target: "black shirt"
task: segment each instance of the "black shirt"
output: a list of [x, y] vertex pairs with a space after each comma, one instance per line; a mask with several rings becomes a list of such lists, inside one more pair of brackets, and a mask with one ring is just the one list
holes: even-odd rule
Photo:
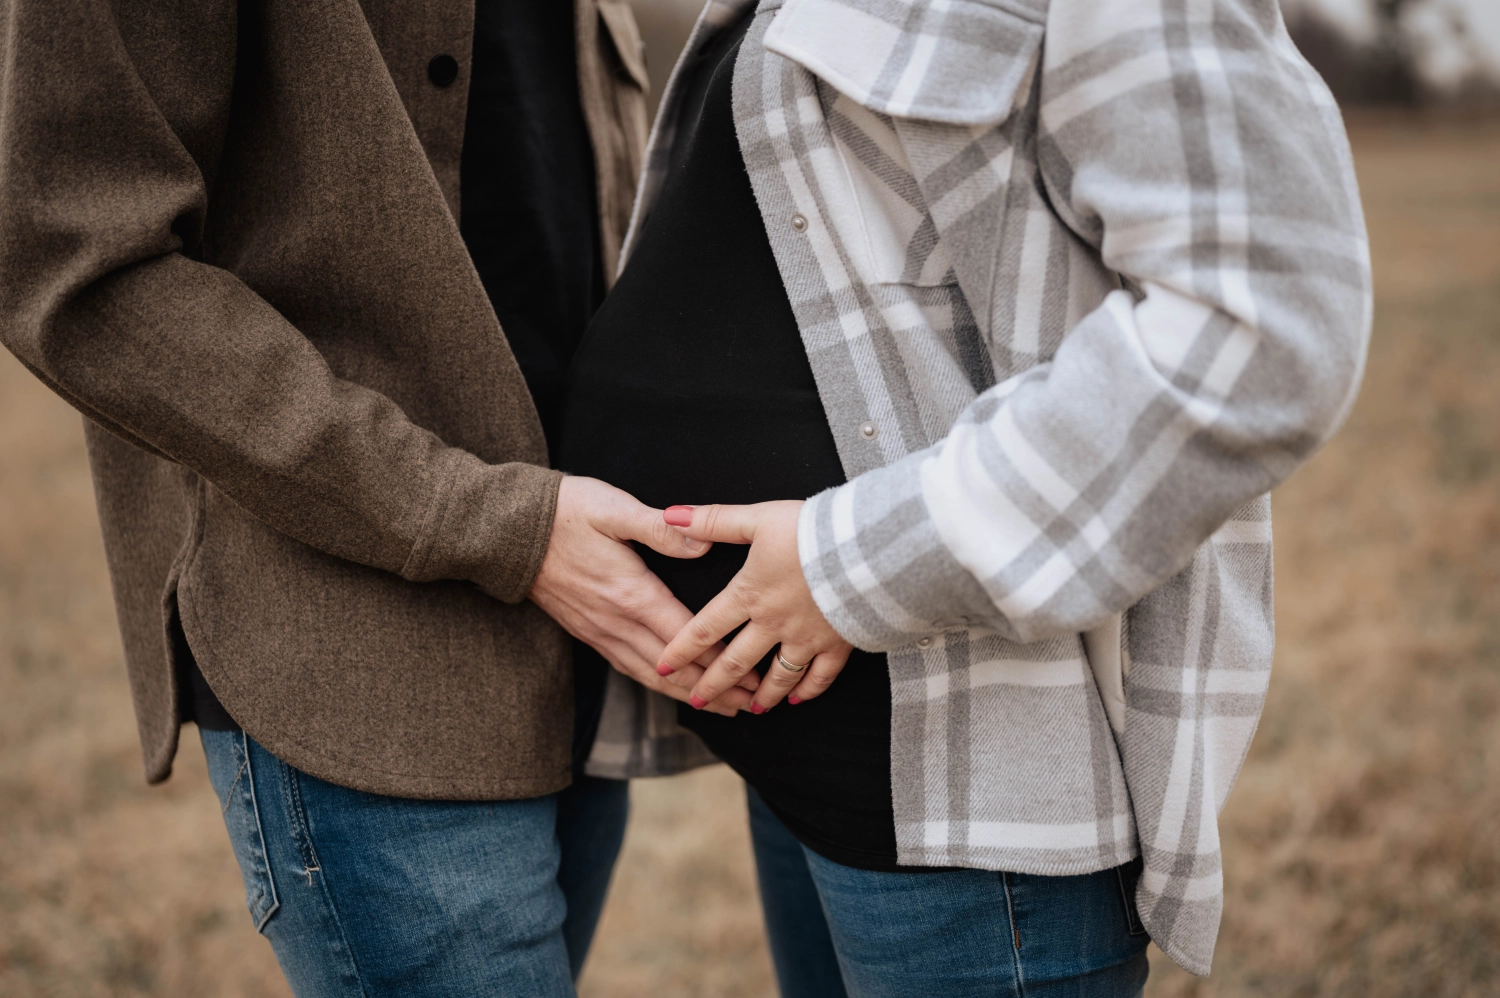
[[581, 107], [577, 78], [573, 4], [564, 0], [479, 0], [476, 7], [472, 69], [461, 168], [461, 232], [537, 407], [555, 461], [558, 424], [567, 368], [604, 290], [598, 262], [595, 177], [591, 145]]
[[[592, 322], [574, 363], [563, 427], [561, 465], [566, 471], [600, 477], [653, 505], [754, 502], [807, 497], [846, 480], [741, 155], [732, 119], [731, 86], [734, 62], [749, 16], [707, 51], [688, 82], [669, 176], [624, 272]], [[839, 863], [869, 869], [897, 868], [890, 782], [890, 687], [885, 655], [855, 652], [839, 679], [824, 695], [796, 706], [785, 702], [759, 717], [744, 711], [733, 719], [680, 706], [680, 720], [750, 783], [799, 841]], [[690, 609], [697, 611], [729, 582], [746, 557], [745, 546], [717, 545], [700, 560], [679, 560], [641, 551], [648, 564]]]
[[[603, 291], [598, 252], [594, 163], [578, 91], [573, 5], [565, 0], [477, 0], [470, 80], [439, 75], [426, 85], [469, 86], [461, 172], [461, 233], [535, 401], [555, 459], [559, 416], [567, 368]], [[194, 663], [187, 668], [185, 699], [198, 726], [211, 730], [238, 730]], [[591, 672], [579, 685], [579, 745], [589, 740], [602, 695], [602, 675]], [[183, 641], [178, 656], [192, 662]]]

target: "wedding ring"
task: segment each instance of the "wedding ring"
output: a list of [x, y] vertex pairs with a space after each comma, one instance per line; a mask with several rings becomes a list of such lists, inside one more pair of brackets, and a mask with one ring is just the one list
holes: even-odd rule
[[799, 673], [806, 668], [806, 664], [795, 664], [786, 659], [784, 655], [778, 649], [777, 660], [780, 666], [793, 673]]

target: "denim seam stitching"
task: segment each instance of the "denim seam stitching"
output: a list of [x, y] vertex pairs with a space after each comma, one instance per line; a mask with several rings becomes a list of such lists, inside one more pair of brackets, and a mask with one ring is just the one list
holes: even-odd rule
[[300, 794], [300, 784], [296, 777], [296, 771], [283, 761], [281, 765], [284, 788], [297, 840], [299, 856], [304, 866], [303, 874], [308, 877], [308, 886], [312, 888], [312, 873], [321, 872], [321, 866], [312, 843], [310, 828]]
[[1024, 998], [1025, 992], [1024, 974], [1022, 969], [1019, 942], [1019, 928], [1016, 917], [1011, 887], [1011, 876], [1009, 872], [1003, 872], [1001, 877], [1006, 903], [1009, 924], [1012, 931], [1012, 965], [1017, 997]]
[[[234, 793], [245, 773], [248, 765], [248, 757], [242, 759], [235, 775], [234, 779], [225, 795], [225, 801], [221, 809], [221, 816], [227, 815], [230, 807], [232, 806]], [[252, 799], [253, 797], [253, 787], [252, 789]]]
[[243, 753], [243, 760], [235, 782], [237, 783], [242, 773], [246, 776], [245, 783], [250, 797], [251, 811], [256, 823], [256, 833], [259, 840], [262, 862], [265, 872], [265, 879], [269, 887], [271, 902], [269, 909], [257, 922], [255, 928], [257, 932], [263, 934], [264, 927], [279, 910], [280, 903], [270, 859], [270, 854], [266, 842], [254, 782], [254, 773], [249, 750], [248, 736], [242, 729], [240, 733]]
[[282, 775], [288, 790], [288, 800], [298, 836], [303, 846], [301, 850], [310, 887], [313, 872], [319, 873], [318, 888], [323, 897], [333, 923], [337, 930], [360, 995], [369, 998], [355, 954], [317, 857], [309, 823], [302, 803], [297, 770], [282, 761]]

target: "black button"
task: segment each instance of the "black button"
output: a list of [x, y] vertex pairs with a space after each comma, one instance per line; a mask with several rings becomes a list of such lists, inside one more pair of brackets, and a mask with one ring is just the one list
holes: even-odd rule
[[431, 82], [440, 87], [447, 87], [455, 81], [459, 72], [459, 64], [454, 57], [445, 54], [436, 56], [428, 63], [428, 75]]

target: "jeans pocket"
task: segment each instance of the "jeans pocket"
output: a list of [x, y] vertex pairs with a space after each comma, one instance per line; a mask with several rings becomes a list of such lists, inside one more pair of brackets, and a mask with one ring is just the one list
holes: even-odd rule
[[1130, 935], [1135, 936], [1147, 934], [1140, 919], [1136, 903], [1136, 889], [1143, 865], [1142, 859], [1138, 858], [1128, 863], [1115, 868], [1119, 884], [1121, 900], [1124, 908]]
[[246, 891], [246, 904], [257, 932], [263, 932], [266, 925], [279, 908], [276, 888], [269, 862], [256, 795], [253, 764], [247, 738], [243, 731], [200, 731], [211, 779], [217, 795], [234, 854], [242, 873]]

